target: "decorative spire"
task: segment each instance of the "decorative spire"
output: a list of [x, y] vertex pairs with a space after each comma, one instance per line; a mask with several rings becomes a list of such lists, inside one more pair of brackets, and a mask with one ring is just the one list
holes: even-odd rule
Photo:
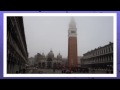
[[71, 23], [75, 23], [75, 21], [74, 17], [71, 17]]
[[75, 21], [73, 16], [72, 18], [71, 16], [71, 22], [74, 22]]
[[76, 25], [74, 17], [71, 17], [70, 23], [69, 26], [72, 27], [76, 27]]
[[44, 54], [44, 50], [42, 54], [43, 56]]

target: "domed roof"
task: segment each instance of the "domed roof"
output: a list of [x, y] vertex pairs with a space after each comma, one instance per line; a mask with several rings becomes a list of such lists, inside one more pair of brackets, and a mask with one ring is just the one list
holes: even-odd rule
[[69, 27], [76, 27], [76, 23], [73, 17], [72, 16], [70, 23], [69, 22]]
[[36, 56], [38, 57], [41, 57], [41, 54], [39, 53], [38, 52]]
[[45, 57], [45, 55], [46, 54], [42, 53], [42, 57]]
[[49, 58], [50, 57], [54, 57], [54, 54], [52, 50], [48, 53]]
[[62, 59], [62, 55], [59, 53], [57, 56], [58, 59]]
[[45, 56], [43, 52], [42, 55], [43, 56]]

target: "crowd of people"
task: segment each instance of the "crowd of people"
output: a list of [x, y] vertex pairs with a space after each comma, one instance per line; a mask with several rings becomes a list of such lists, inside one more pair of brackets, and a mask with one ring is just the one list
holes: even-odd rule
[[63, 69], [62, 72], [63, 73], [89, 73], [89, 70], [85, 68], [78, 68], [74, 69], [70, 69], [72, 70], [67, 69]]

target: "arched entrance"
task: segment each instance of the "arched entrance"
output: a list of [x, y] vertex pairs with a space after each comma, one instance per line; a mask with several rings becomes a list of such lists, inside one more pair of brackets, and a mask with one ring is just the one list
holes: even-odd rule
[[58, 63], [58, 69], [60, 69], [61, 65], [62, 64]]
[[47, 67], [48, 69], [52, 68], [52, 58], [48, 58], [47, 61]]

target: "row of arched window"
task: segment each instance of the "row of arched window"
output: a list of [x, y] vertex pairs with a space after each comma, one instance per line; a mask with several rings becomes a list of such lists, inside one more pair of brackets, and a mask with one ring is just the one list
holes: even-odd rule
[[82, 60], [82, 64], [88, 64], [99, 63], [112, 62], [113, 60], [113, 56], [111, 54], [110, 56], [98, 57], [93, 58], [89, 59], [84, 59]]
[[97, 50], [92, 51], [84, 55], [85, 58], [89, 58], [102, 55], [110, 53], [114, 52], [113, 51], [113, 44], [111, 44], [105, 47], [101, 48], [100, 48]]

